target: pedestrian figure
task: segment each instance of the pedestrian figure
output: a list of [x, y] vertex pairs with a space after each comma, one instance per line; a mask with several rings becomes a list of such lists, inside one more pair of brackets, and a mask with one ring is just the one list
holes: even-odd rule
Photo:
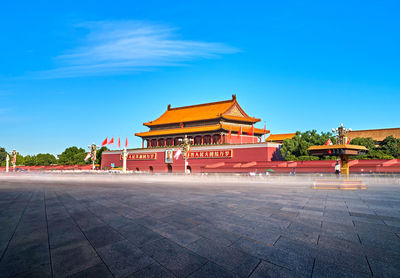
[[338, 160], [337, 159], [335, 166], [335, 172], [338, 177], [340, 173], [340, 165]]

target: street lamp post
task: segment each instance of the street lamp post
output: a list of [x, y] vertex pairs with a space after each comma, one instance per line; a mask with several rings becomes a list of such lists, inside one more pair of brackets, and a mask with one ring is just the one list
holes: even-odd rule
[[348, 129], [343, 126], [343, 122], [342, 124], [341, 122], [340, 127], [336, 128], [337, 129], [332, 128], [332, 132], [337, 133], [337, 143], [338, 145], [342, 145], [347, 144], [347, 138], [346, 133], [353, 130], [350, 128], [348, 128]]
[[16, 162], [17, 155], [17, 151], [15, 150], [13, 150], [12, 153], [12, 160], [11, 160], [13, 168], [13, 172], [15, 172]]
[[341, 161], [341, 168], [340, 172], [347, 177], [349, 177], [349, 168], [350, 166], [349, 161], [349, 157], [351, 156], [364, 155], [368, 150], [366, 147], [357, 145], [348, 144], [348, 139], [346, 135], [347, 132], [351, 131], [350, 127], [347, 129], [343, 127], [343, 123], [337, 128], [332, 130], [332, 132], [337, 133], [337, 144], [329, 144], [314, 146], [310, 146], [308, 149], [312, 155], [319, 156], [330, 156], [332, 155], [339, 156]]
[[[351, 131], [351, 128], [345, 128], [343, 125], [341, 122], [340, 127], [336, 128], [337, 129], [332, 128], [333, 133], [337, 133], [337, 145], [345, 145], [348, 143], [347, 140], [347, 135], [346, 137], [347, 132]], [[341, 174], [343, 174], [347, 176], [345, 177], [349, 177], [349, 155], [341, 154], [340, 153], [341, 167]]]
[[90, 149], [92, 164], [92, 170], [96, 169], [95, 168], [95, 163], [97, 151], [98, 147], [93, 142], [93, 144], [88, 146], [89, 150]]
[[188, 159], [188, 155], [190, 151], [190, 145], [193, 141], [193, 139], [192, 138], [188, 139], [186, 134], [183, 140], [181, 139], [178, 141], [182, 142], [180, 146], [181, 147], [184, 160], [185, 170], [185, 174], [190, 174], [190, 172], [188, 169], [188, 164], [189, 166]]

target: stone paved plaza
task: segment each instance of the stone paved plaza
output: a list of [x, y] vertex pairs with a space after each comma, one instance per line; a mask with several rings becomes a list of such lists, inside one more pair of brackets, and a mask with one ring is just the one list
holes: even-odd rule
[[194, 177], [97, 175], [3, 175], [0, 180], [0, 277], [259, 277], [400, 277], [400, 184], [397, 178], [374, 179], [366, 178], [367, 190], [348, 191], [311, 189], [313, 177], [272, 177], [259, 180], [255, 177], [240, 177], [214, 178]]

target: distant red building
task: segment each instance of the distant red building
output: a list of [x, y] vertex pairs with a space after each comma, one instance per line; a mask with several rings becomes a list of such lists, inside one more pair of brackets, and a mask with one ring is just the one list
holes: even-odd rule
[[[164, 172], [184, 172], [184, 162], [181, 155], [176, 161], [173, 157], [182, 139], [186, 136], [191, 139], [193, 143], [188, 161], [190, 170], [194, 172], [207, 172], [207, 169], [214, 169], [228, 165], [239, 166], [270, 161], [278, 156], [280, 144], [271, 142], [262, 142], [261, 137], [270, 131], [257, 128], [253, 125], [261, 120], [250, 116], [239, 106], [235, 95], [229, 100], [182, 107], [172, 108], [169, 104], [166, 111], [155, 120], [143, 124], [151, 130], [134, 134], [142, 138], [142, 148], [128, 150], [127, 168], [130, 170]], [[108, 169], [122, 166], [121, 151], [104, 151], [102, 155], [101, 169]]]

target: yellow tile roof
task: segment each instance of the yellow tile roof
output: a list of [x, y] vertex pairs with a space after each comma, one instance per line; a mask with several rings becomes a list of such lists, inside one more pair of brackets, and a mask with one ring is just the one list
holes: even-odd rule
[[138, 133], [134, 134], [137, 136], [143, 137], [152, 136], [166, 135], [181, 134], [186, 134], [200, 132], [215, 131], [221, 129], [221, 126], [222, 125], [219, 124], [215, 125], [203, 126], [189, 127], [170, 129], [168, 129], [156, 130]]
[[223, 118], [228, 119], [234, 120], [243, 121], [254, 123], [259, 121], [261, 120], [256, 118], [250, 117], [241, 117], [229, 115], [222, 115]]
[[282, 141], [286, 139], [292, 139], [296, 133], [289, 133], [285, 134], [271, 134], [264, 140], [267, 142]]
[[[236, 125], [222, 124], [222, 128], [227, 131], [231, 130], [232, 131], [237, 133], [239, 131], [240, 127]], [[264, 129], [254, 128], [254, 133], [257, 134], [264, 134]], [[251, 127], [242, 127], [242, 134], [244, 134], [250, 131]], [[266, 129], [266, 134], [267, 134], [271, 131], [267, 130]]]
[[[175, 123], [198, 121], [206, 120], [215, 119], [219, 118], [223, 116], [238, 120], [256, 123], [261, 120], [254, 118], [248, 116], [240, 107], [236, 100], [234, 94], [231, 100], [188, 106], [172, 108], [169, 105], [167, 111], [155, 120], [143, 124], [146, 126], [151, 126], [168, 124]], [[242, 117], [227, 115], [223, 114], [227, 112], [236, 104], [238, 108], [244, 116]]]
[[[222, 130], [228, 131], [230, 130], [235, 133], [239, 132], [239, 126], [235, 125], [223, 124], [217, 124], [215, 125], [208, 125], [202, 126], [188, 127], [169, 129], [156, 130], [144, 132], [137, 133], [134, 135], [141, 137], [145, 137], [165, 135], [182, 134], [197, 133]], [[254, 128], [254, 133], [259, 135], [264, 133], [264, 129]], [[250, 131], [251, 127], [242, 127], [242, 135]], [[266, 133], [269, 133], [269, 130], [266, 130]]]
[[382, 141], [388, 136], [392, 136], [396, 138], [400, 138], [400, 128], [388, 128], [386, 129], [380, 129], [360, 130], [354, 130], [347, 133], [346, 136], [351, 140], [358, 137], [367, 138], [371, 138], [376, 141]]

